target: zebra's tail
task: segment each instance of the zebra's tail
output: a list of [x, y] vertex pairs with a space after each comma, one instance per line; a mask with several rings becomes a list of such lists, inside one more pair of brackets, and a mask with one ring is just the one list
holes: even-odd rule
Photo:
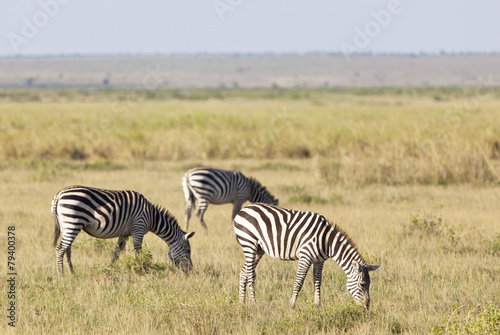
[[184, 176], [182, 181], [182, 185], [184, 193], [186, 204], [190, 203], [192, 205], [191, 210], [192, 211], [196, 206], [196, 201], [195, 203], [196, 198], [189, 185], [189, 170]]
[[57, 213], [57, 205], [59, 198], [56, 196], [52, 202], [51, 211], [53, 213], [54, 219], [54, 226], [55, 226], [54, 231], [53, 248], [57, 247], [57, 243], [60, 235], [60, 225]]

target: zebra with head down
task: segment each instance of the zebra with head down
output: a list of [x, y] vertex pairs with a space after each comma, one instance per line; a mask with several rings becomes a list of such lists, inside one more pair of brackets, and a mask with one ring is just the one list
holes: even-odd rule
[[245, 201], [266, 203], [276, 205], [278, 205], [279, 200], [274, 197], [262, 184], [252, 177], [247, 177], [238, 171], [234, 171], [222, 170], [204, 167], [198, 167], [189, 170], [185, 173], [182, 183], [186, 204], [185, 214], [186, 230], [188, 229], [190, 217], [196, 200], [198, 200], [198, 208], [196, 212], [202, 226], [206, 230], [207, 228], [204, 219], [204, 215], [209, 203], [218, 204], [233, 203], [232, 220], [241, 208]]
[[[54, 216], [55, 228], [53, 244], [57, 251], [57, 264], [58, 272], [63, 273], [63, 258], [65, 254], [70, 271], [74, 273], [71, 257], [71, 246], [77, 236], [82, 230], [97, 238], [119, 238], [114, 252], [113, 261], [117, 259], [124, 248], [129, 236], [132, 236], [134, 248], [138, 253], [141, 249], [144, 235], [148, 232], [152, 232], [166, 242], [169, 247], [168, 255], [174, 265], [187, 272], [192, 268], [191, 253], [189, 238], [193, 236], [194, 232], [188, 234], [181, 230], [175, 218], [167, 210], [152, 204], [140, 193], [128, 190], [119, 191], [80, 186], [71, 186], [63, 189], [56, 194], [52, 202], [51, 210]], [[63, 236], [58, 244], [59, 236]]]
[[320, 292], [322, 277], [322, 272], [324, 261], [330, 258], [334, 259], [347, 275], [347, 288], [358, 304], [363, 304], [368, 310], [370, 303], [370, 296], [369, 292], [370, 282], [369, 272], [378, 269], [379, 265], [370, 265], [364, 260], [353, 241], [345, 231], [335, 224], [331, 224], [324, 216], [311, 212], [288, 209], [266, 204], [250, 204], [241, 210], [233, 221], [233, 225], [237, 240], [241, 246], [246, 260], [240, 274], [239, 301], [244, 304], [247, 284], [250, 291], [251, 300], [255, 303], [255, 292], [254, 287], [256, 276], [255, 269], [261, 258], [265, 253], [275, 258], [283, 260], [299, 260], [295, 284], [290, 304], [294, 307], [308, 270], [312, 264], [314, 277], [315, 297], [314, 301], [316, 306], [320, 306]]

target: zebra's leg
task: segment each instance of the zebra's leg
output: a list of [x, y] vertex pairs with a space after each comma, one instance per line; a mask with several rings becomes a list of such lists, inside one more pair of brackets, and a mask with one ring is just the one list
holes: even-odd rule
[[320, 295], [322, 279], [322, 271], [324, 263], [325, 262], [322, 262], [318, 263], [314, 263], [313, 266], [313, 272], [314, 278], [313, 278], [315, 290], [314, 305], [318, 308], [321, 304], [321, 299]]
[[246, 200], [235, 200], [233, 204], [232, 220], [234, 220], [234, 219], [238, 213], [241, 209], [242, 206], [245, 201]]
[[186, 226], [185, 230], [188, 231], [189, 223], [190, 218], [192, 213], [193, 205], [190, 199], [188, 200], [186, 200], [185, 217], [185, 222]]
[[185, 209], [185, 215], [186, 231], [188, 231], [189, 223], [190, 218], [191, 218], [193, 207], [195, 202], [195, 198], [193, 193], [192, 192], [189, 188], [184, 178], [182, 184], [185, 197], [186, 206]]
[[56, 256], [57, 270], [59, 274], [63, 274], [63, 261], [64, 253], [65, 255], [67, 249], [65, 247], [64, 249], [60, 242], [56, 249]]
[[71, 273], [73, 274], [75, 273], [73, 267], [71, 260], [71, 246], [69, 246], [66, 251], [66, 253], [67, 263]]
[[240, 277], [239, 296], [239, 302], [240, 304], [244, 304], [245, 303], [246, 293], [246, 288], [248, 280], [246, 269], [246, 263], [242, 268], [240, 272]]
[[294, 309], [298, 294], [302, 288], [306, 275], [310, 267], [312, 262], [311, 261], [308, 257], [304, 256], [300, 256], [297, 274], [293, 292], [292, 297], [290, 303], [291, 307]]
[[205, 199], [198, 199], [198, 208], [196, 212], [196, 216], [198, 216], [200, 222], [206, 233], [207, 231], [207, 227], [204, 221], [204, 215], [209, 203], [209, 200]]
[[132, 235], [133, 243], [136, 254], [136, 256], [139, 254], [142, 249], [142, 243], [143, 241], [144, 233], [134, 233], [133, 231]]
[[114, 263], [119, 257], [124, 248], [129, 237], [127, 236], [120, 236], [118, 239], [117, 243], [113, 256], [112, 263]]
[[245, 303], [246, 293], [246, 288], [248, 284], [250, 290], [251, 298], [252, 302], [255, 302], [255, 294], [254, 285], [256, 276], [255, 271], [256, 266], [258, 263], [264, 252], [259, 246], [257, 251], [251, 250], [245, 253], [246, 261], [240, 272], [239, 303]]
[[62, 237], [56, 249], [56, 258], [58, 273], [61, 274], [63, 273], [63, 258], [66, 253], [69, 267], [70, 265], [70, 272], [74, 273], [73, 267], [71, 261], [71, 246], [76, 237], [82, 229], [76, 227], [72, 229], [68, 228], [62, 233]]
[[248, 269], [247, 267], [247, 274], [248, 286], [249, 288], [251, 301], [254, 303], [256, 302], [255, 293], [255, 286], [256, 274], [255, 269], [258, 264], [264, 253], [263, 249], [259, 246], [254, 260], [250, 268]]

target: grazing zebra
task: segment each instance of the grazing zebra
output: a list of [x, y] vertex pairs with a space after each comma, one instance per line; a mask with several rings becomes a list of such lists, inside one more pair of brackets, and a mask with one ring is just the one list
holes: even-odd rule
[[312, 212], [293, 210], [265, 204], [250, 204], [241, 210], [233, 221], [236, 238], [243, 250], [246, 261], [240, 273], [239, 299], [240, 303], [245, 303], [246, 287], [248, 283], [252, 302], [255, 302], [255, 296], [254, 285], [256, 277], [255, 269], [262, 256], [266, 253], [271, 256], [283, 260], [299, 260], [298, 269], [290, 304], [293, 309], [309, 268], [313, 265], [315, 293], [314, 301], [316, 306], [320, 306], [320, 291], [323, 263], [329, 258], [333, 258], [345, 272], [347, 276], [347, 288], [358, 304], [364, 303], [365, 308], [369, 309], [370, 299], [369, 290], [370, 282], [369, 271], [375, 270], [380, 266], [368, 265], [363, 259], [349, 235], [336, 224], [331, 224], [324, 216]]
[[198, 209], [196, 213], [203, 228], [207, 230], [203, 217], [209, 203], [218, 204], [233, 203], [233, 207], [232, 220], [233, 220], [245, 201], [266, 203], [270, 204], [277, 205], [279, 200], [274, 198], [272, 194], [254, 178], [244, 176], [241, 172], [235, 171], [229, 171], [203, 167], [199, 167], [188, 170], [185, 174], [182, 183], [186, 204], [185, 214], [186, 230], [188, 229], [190, 219], [195, 200], [198, 200]]
[[[167, 210], [152, 204], [140, 193], [128, 190], [120, 191], [108, 190], [82, 186], [71, 186], [63, 189], [56, 194], [52, 202], [51, 210], [54, 216], [55, 228], [53, 246], [57, 248], [57, 265], [59, 274], [63, 272], [63, 258], [65, 254], [70, 271], [74, 273], [71, 257], [71, 246], [77, 235], [83, 230], [92, 236], [99, 238], [119, 238], [114, 253], [113, 262], [117, 259], [124, 248], [129, 236], [132, 236], [134, 248], [138, 253], [141, 249], [144, 235], [149, 231], [155, 234], [167, 243], [169, 247], [168, 255], [174, 265], [187, 272], [192, 268], [190, 244], [188, 239], [193, 236], [194, 232], [187, 234], [181, 230], [176, 220]], [[62, 240], [57, 244], [59, 237], [62, 232]]]

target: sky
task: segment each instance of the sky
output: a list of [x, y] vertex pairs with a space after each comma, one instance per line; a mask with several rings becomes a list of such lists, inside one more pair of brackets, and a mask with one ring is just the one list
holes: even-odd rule
[[332, 53], [483, 53], [500, 52], [500, 1], [494, 0], [269, 0], [104, 0], [22, 0], [14, 1], [0, 0], [0, 57], [26, 56], [67, 55], [163, 54], [236, 53], [242, 54], [327, 52]]

